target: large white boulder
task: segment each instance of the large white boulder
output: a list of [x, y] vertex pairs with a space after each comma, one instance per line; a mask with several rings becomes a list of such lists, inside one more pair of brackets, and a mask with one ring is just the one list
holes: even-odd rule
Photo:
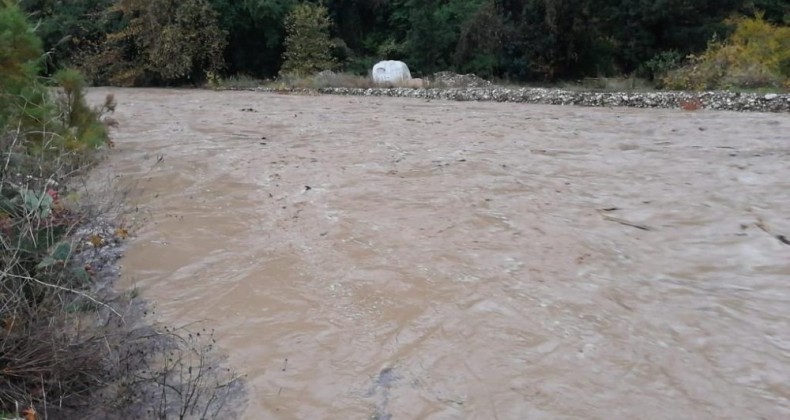
[[400, 61], [382, 61], [374, 65], [372, 72], [373, 81], [378, 84], [390, 84], [397, 85], [403, 82], [411, 79], [411, 75], [408, 66], [404, 63]]

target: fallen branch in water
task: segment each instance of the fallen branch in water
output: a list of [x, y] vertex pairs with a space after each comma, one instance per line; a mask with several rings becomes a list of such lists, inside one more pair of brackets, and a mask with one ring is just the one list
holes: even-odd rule
[[762, 219], [758, 217], [758, 222], [755, 223], [756, 226], [765, 232], [774, 237], [782, 243], [786, 245], [790, 245], [790, 240], [784, 235], [774, 233], [767, 227]]
[[623, 219], [609, 215], [610, 214], [600, 213], [605, 220], [613, 222], [632, 227], [642, 230], [646, 231], [650, 231], [654, 230], [650, 227]]

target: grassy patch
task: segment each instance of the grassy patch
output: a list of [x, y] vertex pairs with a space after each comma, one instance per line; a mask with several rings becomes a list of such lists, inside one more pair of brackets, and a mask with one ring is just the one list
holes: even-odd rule
[[207, 87], [220, 90], [231, 89], [237, 89], [241, 90], [250, 89], [254, 89], [263, 85], [264, 81], [245, 75], [234, 75], [227, 78], [221, 78], [209, 73]]

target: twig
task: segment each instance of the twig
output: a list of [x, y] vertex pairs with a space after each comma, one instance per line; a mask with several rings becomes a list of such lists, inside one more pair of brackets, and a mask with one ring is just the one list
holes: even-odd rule
[[755, 224], [756, 226], [768, 234], [774, 237], [782, 243], [786, 245], [790, 245], [790, 240], [784, 235], [776, 234], [769, 229], [761, 217], [758, 217], [758, 221]]
[[635, 228], [646, 231], [650, 231], [654, 230], [651, 227], [633, 222], [624, 219], [618, 218], [601, 212], [602, 217], [606, 220]]
[[69, 288], [45, 282], [37, 279], [33, 277], [25, 276], [21, 276], [13, 274], [9, 274], [10, 277], [20, 278], [20, 279], [32, 281], [47, 287], [51, 287], [60, 290], [68, 292], [73, 293], [86, 298], [95, 303], [108, 309], [120, 318], [123, 319], [123, 316], [112, 307], [102, 302], [97, 300], [89, 295], [83, 292]]

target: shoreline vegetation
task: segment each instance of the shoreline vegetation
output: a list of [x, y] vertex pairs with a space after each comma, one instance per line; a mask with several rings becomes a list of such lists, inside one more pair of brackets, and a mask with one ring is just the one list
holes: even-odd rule
[[39, 0], [27, 0], [20, 3], [35, 23], [48, 55], [43, 71], [49, 75], [66, 66], [78, 67], [94, 86], [198, 86], [208, 81], [240, 75], [263, 79], [311, 76], [327, 70], [350, 75], [366, 75], [379, 60], [399, 60], [407, 64], [413, 77], [424, 78], [439, 71], [474, 74], [489, 80], [505, 80], [517, 84], [558, 84], [587, 79], [612, 79], [641, 80], [657, 89], [701, 91], [770, 89], [780, 93], [790, 90], [790, 4], [776, 0], [747, 0], [671, 2], [520, 0], [504, 2], [485, 0], [451, 0], [440, 3], [412, 0], [378, 3], [319, 2], [310, 0], [288, 0], [231, 2], [226, 0], [98, 0], [52, 4]]
[[97, 106], [88, 105], [85, 96], [86, 82], [78, 70], [62, 69], [50, 77], [41, 77], [39, 71], [46, 55], [24, 12], [13, 4], [3, 3], [0, 9], [0, 227], [0, 419], [97, 418], [215, 418], [231, 399], [241, 397], [241, 382], [213, 351], [214, 343], [212, 331], [191, 331], [156, 324], [149, 316], [151, 309], [133, 292], [120, 292], [113, 287], [119, 272], [118, 262], [130, 233], [124, 221], [130, 211], [124, 202], [129, 190], [90, 177], [113, 146], [111, 136], [116, 99], [110, 94]]

